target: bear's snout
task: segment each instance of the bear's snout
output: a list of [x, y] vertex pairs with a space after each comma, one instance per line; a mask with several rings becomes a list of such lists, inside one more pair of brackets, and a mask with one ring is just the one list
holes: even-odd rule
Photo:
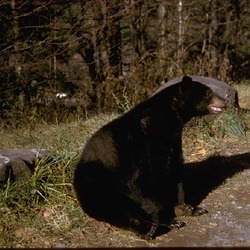
[[212, 103], [208, 106], [208, 109], [210, 113], [214, 113], [217, 114], [222, 112], [226, 105], [226, 103], [224, 99], [219, 96], [215, 95], [212, 99]]

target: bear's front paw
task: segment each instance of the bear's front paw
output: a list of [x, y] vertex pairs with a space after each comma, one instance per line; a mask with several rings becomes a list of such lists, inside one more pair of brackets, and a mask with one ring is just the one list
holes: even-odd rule
[[175, 228], [179, 229], [185, 226], [186, 224], [187, 223], [177, 220], [174, 219], [174, 221], [173, 219], [169, 225], [170, 230], [171, 229]]
[[175, 206], [175, 213], [176, 217], [181, 216], [198, 216], [203, 214], [208, 213], [208, 211], [202, 208], [198, 207], [192, 207], [191, 205], [185, 204], [180, 204]]
[[175, 215], [176, 217], [183, 216], [191, 216], [193, 212], [194, 208], [190, 205], [186, 204], [180, 204], [176, 205], [174, 209], [175, 209]]
[[208, 211], [200, 207], [195, 207], [192, 212], [192, 216], [198, 216], [208, 213]]

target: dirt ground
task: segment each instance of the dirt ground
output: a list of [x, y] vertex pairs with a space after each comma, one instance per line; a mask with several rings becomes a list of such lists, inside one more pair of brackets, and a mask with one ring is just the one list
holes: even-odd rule
[[188, 137], [184, 138], [184, 152], [186, 161], [185, 172], [186, 176], [184, 186], [186, 190], [186, 196], [187, 200], [190, 204], [197, 205], [209, 211], [209, 213], [198, 217], [181, 217], [177, 219], [186, 222], [186, 226], [178, 230], [174, 229], [167, 234], [162, 235], [151, 241], [146, 241], [139, 238], [132, 233], [112, 227], [108, 224], [94, 220], [86, 216], [77, 219], [82, 220], [82, 226], [66, 235], [54, 244], [53, 247], [232, 247], [243, 247], [250, 246], [250, 142], [250, 133], [248, 132], [246, 138], [241, 140], [237, 139], [222, 140], [218, 145], [206, 143], [204, 141], [197, 139], [190, 143]]

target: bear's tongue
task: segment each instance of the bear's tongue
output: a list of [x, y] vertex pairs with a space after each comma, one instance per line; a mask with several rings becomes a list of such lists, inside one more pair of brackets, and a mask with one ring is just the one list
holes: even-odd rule
[[218, 113], [216, 112], [222, 112], [222, 109], [218, 107], [211, 106], [211, 108], [214, 112]]

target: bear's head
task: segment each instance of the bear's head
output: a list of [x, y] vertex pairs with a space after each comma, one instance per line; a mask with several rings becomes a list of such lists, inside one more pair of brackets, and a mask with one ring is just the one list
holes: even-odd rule
[[224, 99], [215, 93], [207, 86], [199, 82], [193, 81], [191, 77], [184, 76], [181, 81], [178, 85], [179, 93], [178, 102], [177, 106], [181, 108], [180, 109], [181, 115], [184, 121], [188, 121], [190, 119], [195, 116], [201, 116], [209, 114], [217, 114], [222, 112], [226, 104]]

